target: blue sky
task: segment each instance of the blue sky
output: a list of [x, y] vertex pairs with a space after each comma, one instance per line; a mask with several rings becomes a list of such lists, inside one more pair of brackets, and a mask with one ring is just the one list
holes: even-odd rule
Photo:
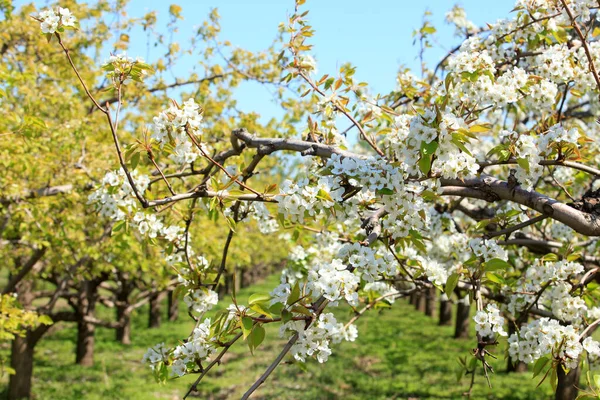
[[[413, 46], [412, 32], [421, 25], [423, 14], [427, 9], [432, 12], [430, 19], [438, 30], [433, 49], [429, 49], [426, 61], [433, 65], [451, 48], [461, 41], [454, 35], [453, 28], [444, 22], [445, 13], [457, 3], [464, 7], [469, 18], [480, 26], [508, 16], [514, 5], [514, 0], [479, 1], [475, 0], [412, 0], [308, 0], [303, 7], [310, 10], [308, 17], [317, 34], [310, 41], [314, 46], [313, 54], [317, 60], [319, 75], [327, 73], [335, 74], [341, 64], [348, 61], [357, 67], [356, 78], [369, 83], [373, 93], [384, 93], [394, 88], [396, 74], [401, 63], [419, 71], [418, 47]], [[168, 8], [174, 2], [182, 7], [184, 20], [178, 22], [179, 30], [174, 39], [184, 47], [212, 8], [218, 8], [221, 18], [221, 39], [228, 39], [233, 45], [252, 50], [260, 50], [268, 46], [276, 34], [278, 25], [293, 11], [294, 0], [191, 0], [169, 1], [131, 0], [126, 10], [130, 16], [140, 17], [152, 10], [158, 10], [158, 27], [165, 27], [169, 19]], [[258, 112], [265, 117], [276, 116], [281, 112], [273, 105], [268, 90], [258, 84], [248, 82], [235, 91], [239, 109]], [[143, 34], [132, 34], [129, 55], [147, 57], [146, 39]], [[177, 66], [177, 71], [182, 74], [192, 70], [194, 63], [193, 58], [188, 58]], [[37, 7], [44, 7], [48, 1], [36, 1]], [[161, 54], [150, 53], [150, 61]], [[14, 5], [18, 6], [26, 2], [17, 0]]]

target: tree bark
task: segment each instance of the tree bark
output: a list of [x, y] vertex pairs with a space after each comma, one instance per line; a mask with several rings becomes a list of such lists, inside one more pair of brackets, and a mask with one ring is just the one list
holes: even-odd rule
[[94, 316], [97, 294], [97, 287], [98, 283], [94, 281], [86, 280], [81, 282], [79, 291], [77, 315], [78, 316], [77, 329], [78, 332], [76, 350], [76, 363], [83, 366], [93, 366], [94, 362], [95, 330], [95, 325], [84, 320], [85, 316]]
[[160, 311], [160, 293], [156, 292], [150, 296], [149, 303], [149, 328], [156, 328], [160, 327], [161, 320]]
[[446, 326], [452, 324], [452, 303], [445, 293], [441, 296], [440, 300], [439, 323], [440, 326]]
[[578, 393], [577, 385], [578, 387], [580, 376], [581, 370], [579, 364], [577, 368], [572, 369], [566, 374], [563, 369], [560, 365], [557, 368], [557, 372], [558, 382], [556, 391], [555, 396], [555, 400], [576, 400]]
[[32, 381], [33, 367], [33, 353], [34, 349], [27, 337], [21, 337], [17, 336], [12, 342], [11, 351], [11, 367], [15, 370], [15, 374], [10, 376], [8, 395], [8, 400], [16, 400], [24, 398], [30, 398]]
[[432, 317], [434, 316], [436, 301], [436, 291], [437, 289], [433, 287], [427, 290], [425, 296], [426, 297], [425, 302], [425, 314], [428, 316]]
[[178, 317], [179, 304], [179, 300], [175, 295], [174, 290], [170, 290], [168, 293], [168, 305], [167, 312], [168, 320], [171, 321], [176, 321]]
[[465, 297], [459, 300], [457, 304], [456, 321], [454, 338], [469, 338], [470, 306], [468, 295]]

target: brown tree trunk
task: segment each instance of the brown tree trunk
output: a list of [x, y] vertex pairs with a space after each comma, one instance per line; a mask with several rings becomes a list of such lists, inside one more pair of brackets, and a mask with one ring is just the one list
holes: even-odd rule
[[[48, 329], [48, 326], [42, 325], [32, 331], [27, 331], [24, 337], [16, 336], [11, 345], [11, 367], [17, 372], [9, 377], [9, 382], [7, 400], [16, 400], [31, 397], [33, 366], [34, 347]], [[30, 307], [33, 300], [32, 292], [33, 284], [31, 281], [21, 281], [17, 288], [18, 297], [20, 302], [26, 309]]]
[[124, 324], [116, 329], [116, 340], [125, 345], [131, 345], [131, 327], [130, 314], [124, 306], [117, 306], [116, 310], [117, 316], [117, 321], [121, 322]]
[[240, 289], [247, 287], [246, 283], [246, 270], [245, 268], [241, 268], [237, 271], [239, 271], [239, 275], [238, 273], [239, 279], [239, 285]]
[[168, 320], [171, 321], [176, 321], [178, 317], [179, 304], [179, 300], [175, 295], [174, 291], [170, 290], [168, 293], [168, 305], [167, 312]]
[[119, 288], [116, 294], [117, 303], [115, 308], [116, 310], [116, 320], [123, 323], [123, 325], [115, 330], [116, 340], [125, 345], [131, 344], [131, 320], [130, 322], [131, 312], [127, 310], [130, 302], [129, 296], [130, 296], [134, 287], [133, 283], [129, 281], [127, 276], [119, 275]]
[[[527, 372], [527, 364], [517, 360], [513, 360], [509, 355], [507, 361], [507, 372], [515, 372], [520, 373]], [[517, 332], [516, 326], [527, 321], [517, 321], [509, 320], [508, 335], [509, 337], [514, 334]]]
[[426, 294], [421, 292], [418, 295], [417, 301], [415, 306], [417, 311], [424, 313], [426, 308]]
[[218, 290], [217, 288], [219, 298], [224, 298], [229, 292], [230, 294], [231, 280], [231, 276], [226, 270], [225, 272], [221, 278], [221, 283], [218, 287]]
[[432, 317], [434, 316], [436, 301], [436, 288], [431, 288], [426, 291], [425, 309], [425, 314], [428, 316]]
[[8, 400], [15, 400], [25, 398], [30, 398], [32, 381], [33, 367], [33, 353], [34, 349], [27, 337], [21, 337], [17, 336], [12, 342], [11, 351], [11, 367], [15, 370], [15, 374], [10, 376], [8, 395]]
[[447, 295], [443, 293], [440, 300], [439, 323], [440, 326], [446, 326], [452, 324], [452, 303], [449, 299]]
[[557, 366], [557, 372], [558, 382], [556, 391], [555, 396], [555, 400], [574, 400], [577, 398], [578, 392], [577, 386], [579, 385], [579, 382], [581, 370], [579, 366], [575, 369], [571, 369], [568, 373], [565, 373], [561, 365]]
[[457, 305], [456, 320], [455, 331], [454, 338], [469, 338], [470, 307], [468, 295], [458, 301]]
[[416, 292], [414, 292], [410, 294], [409, 300], [409, 304], [414, 306], [416, 305], [418, 296]]
[[78, 332], [76, 350], [76, 363], [83, 366], [93, 366], [94, 362], [95, 329], [95, 325], [84, 320], [84, 317], [88, 316], [93, 317], [95, 310], [98, 282], [87, 280], [81, 282], [79, 291], [77, 317], [78, 315], [77, 330]]
[[240, 268], [236, 267], [235, 267], [234, 271], [235, 277], [234, 286], [235, 284], [235, 292], [237, 293], [242, 288], [241, 285], [242, 270]]
[[149, 303], [149, 328], [156, 328], [160, 327], [161, 320], [160, 311], [160, 293], [156, 292], [150, 296]]

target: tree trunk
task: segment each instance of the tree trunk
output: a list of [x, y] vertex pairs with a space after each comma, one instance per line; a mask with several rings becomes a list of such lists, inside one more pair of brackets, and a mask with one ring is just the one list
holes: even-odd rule
[[120, 342], [121, 344], [126, 345], [131, 345], [131, 328], [130, 313], [126, 311], [126, 306], [117, 306], [117, 321], [123, 322], [123, 326], [116, 328], [116, 340]]
[[93, 366], [94, 362], [95, 329], [95, 325], [84, 320], [85, 316], [93, 317], [95, 309], [97, 290], [97, 282], [87, 280], [82, 282], [81, 281], [78, 299], [78, 308], [77, 313], [78, 317], [77, 328], [78, 332], [76, 350], [76, 363], [83, 366]]
[[439, 323], [440, 326], [446, 326], [452, 324], [452, 303], [445, 293], [441, 296], [440, 300]]
[[431, 288], [426, 291], [425, 309], [425, 314], [428, 316], [433, 317], [436, 303], [436, 288]]
[[581, 372], [580, 366], [574, 369], [571, 369], [566, 375], [561, 365], [557, 366], [557, 372], [558, 382], [556, 391], [555, 396], [555, 400], [574, 400], [577, 398], [578, 392], [577, 386], [579, 385], [580, 374]]
[[410, 294], [409, 300], [409, 304], [414, 306], [416, 305], [418, 296], [416, 292], [414, 292]]
[[129, 297], [132, 292], [134, 287], [133, 283], [129, 281], [127, 276], [119, 275], [119, 289], [116, 294], [117, 303], [115, 308], [116, 310], [116, 320], [123, 323], [123, 325], [115, 330], [116, 340], [125, 345], [131, 344], [131, 312], [127, 310], [128, 306], [130, 305], [130, 301]]
[[426, 308], [426, 294], [421, 292], [421, 293], [418, 294], [416, 306], [415, 306], [417, 311], [424, 313]]
[[149, 328], [156, 328], [160, 327], [161, 320], [160, 313], [160, 293], [156, 292], [150, 296], [149, 303]]
[[246, 283], [246, 269], [244, 268], [240, 268], [239, 271], [239, 285], [240, 289], [244, 288], [247, 286]]
[[170, 290], [168, 293], [168, 305], [167, 312], [168, 320], [171, 321], [176, 321], [178, 317], [179, 304], [179, 300], [175, 295], [174, 291]]
[[469, 338], [470, 306], [468, 295], [465, 297], [459, 300], [457, 304], [456, 321], [454, 338]]
[[18, 336], [13, 340], [11, 348], [11, 367], [17, 372], [13, 375], [10, 375], [8, 394], [8, 400], [16, 400], [26, 398], [30, 398], [32, 381], [33, 365], [33, 355], [34, 347], [27, 336], [25, 337], [20, 337]]
[[[527, 372], [527, 364], [517, 360], [513, 360], [509, 355], [507, 361], [507, 372], [515, 372], [520, 373]], [[508, 335], [509, 337], [517, 331], [516, 327], [522, 323], [527, 321], [517, 321], [509, 320]]]
[[238, 293], [241, 289], [241, 281], [242, 273], [240, 268], [236, 267], [235, 267], [234, 271], [235, 279], [234, 283], [235, 287], [235, 292]]
[[221, 278], [221, 283], [218, 287], [218, 290], [217, 288], [219, 298], [224, 298], [229, 292], [230, 294], [231, 279], [231, 275], [226, 271], [225, 271]]
[[[41, 325], [33, 331], [28, 330], [24, 337], [16, 336], [11, 345], [11, 367], [15, 370], [15, 374], [9, 377], [8, 395], [7, 400], [16, 400], [31, 397], [34, 348], [49, 327], [45, 325]], [[25, 309], [29, 309], [33, 301], [33, 283], [27, 279], [19, 283], [17, 290], [19, 301]]]

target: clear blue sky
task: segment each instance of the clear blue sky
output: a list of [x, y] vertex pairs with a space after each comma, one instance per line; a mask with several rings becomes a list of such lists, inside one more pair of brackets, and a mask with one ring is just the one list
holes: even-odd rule
[[[464, 7], [469, 18], [480, 26], [508, 16], [514, 5], [514, 0], [462, 0], [457, 2], [450, 0], [308, 0], [303, 7], [310, 10], [308, 17], [317, 34], [310, 40], [314, 47], [314, 55], [318, 62], [319, 74], [330, 73], [335, 74], [340, 64], [348, 61], [357, 67], [356, 79], [368, 82], [373, 92], [387, 92], [393, 88], [399, 64], [404, 64], [419, 71], [418, 48], [413, 45], [412, 31], [421, 25], [424, 10], [432, 11], [430, 19], [438, 29], [435, 47], [429, 50], [426, 59], [429, 64], [434, 64], [451, 48], [459, 42], [452, 28], [444, 22], [445, 13], [457, 3]], [[150, 10], [158, 10], [158, 27], [165, 27], [169, 19], [168, 9], [170, 4], [175, 3], [183, 7], [184, 20], [179, 22], [179, 31], [174, 38], [183, 48], [195, 31], [195, 27], [203, 21], [211, 8], [219, 8], [222, 29], [221, 39], [228, 39], [233, 45], [252, 50], [260, 50], [268, 46], [276, 34], [278, 25], [293, 11], [294, 0], [187, 0], [173, 1], [131, 0], [127, 8], [129, 15], [141, 17]], [[236, 92], [239, 108], [246, 111], [254, 110], [266, 117], [280, 114], [272, 103], [269, 91], [257, 84], [247, 83]], [[134, 34], [131, 39], [130, 55], [147, 57], [146, 36]], [[190, 57], [176, 67], [178, 72], [185, 73], [192, 70], [194, 63]], [[37, 7], [44, 7], [49, 1], [36, 1]], [[159, 55], [151, 52], [149, 61]], [[26, 2], [17, 0], [16, 7]]]

